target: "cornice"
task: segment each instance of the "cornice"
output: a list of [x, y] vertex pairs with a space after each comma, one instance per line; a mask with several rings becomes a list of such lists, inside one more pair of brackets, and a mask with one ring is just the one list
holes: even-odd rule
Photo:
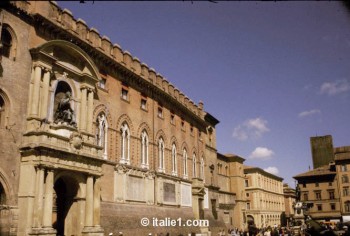
[[[145, 86], [149, 92], [149, 96], [159, 101], [166, 101], [169, 105], [169, 107], [176, 106], [177, 110], [193, 123], [198, 125], [203, 129], [212, 123], [213, 117], [209, 120], [202, 118], [191, 110], [186, 106], [161, 88], [152, 83], [147, 79], [144, 78], [133, 70], [126, 68], [125, 63], [116, 61], [112, 56], [107, 55], [100, 47], [96, 47], [86, 40], [82, 39], [75, 31], [69, 29], [65, 29], [57, 23], [45, 17], [40, 14], [36, 13], [33, 17], [35, 25], [42, 34], [50, 39], [60, 39], [68, 41], [77, 45], [89, 54], [90, 57], [94, 58], [98, 65], [101, 65], [115, 75], [121, 75], [121, 80], [126, 82], [131, 85], [138, 87], [138, 90], [142, 91]], [[202, 111], [197, 107], [198, 112]], [[170, 85], [168, 81], [165, 82]], [[185, 99], [189, 100], [186, 96]], [[217, 124], [218, 121], [213, 123]]]

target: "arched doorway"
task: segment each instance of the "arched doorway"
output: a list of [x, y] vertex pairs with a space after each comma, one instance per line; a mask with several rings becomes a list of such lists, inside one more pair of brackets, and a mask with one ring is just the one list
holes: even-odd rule
[[82, 199], [78, 196], [79, 194], [79, 184], [77, 180], [69, 176], [62, 176], [56, 180], [54, 186], [55, 194], [55, 198], [53, 210], [53, 227], [57, 232], [57, 236], [70, 235], [80, 235], [82, 230], [81, 226], [82, 224], [80, 213], [81, 208], [81, 204], [79, 204], [79, 199]]
[[251, 215], [247, 215], [247, 221], [248, 225], [254, 225], [255, 224], [254, 219], [255, 218]]

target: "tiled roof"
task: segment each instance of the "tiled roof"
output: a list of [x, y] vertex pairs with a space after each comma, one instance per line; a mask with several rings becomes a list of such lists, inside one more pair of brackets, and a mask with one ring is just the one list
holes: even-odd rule
[[292, 178], [297, 178], [313, 176], [330, 175], [335, 175], [336, 173], [335, 171], [331, 171], [329, 168], [329, 165], [325, 165], [318, 168], [302, 173], [295, 176]]
[[267, 172], [264, 170], [258, 167], [244, 165], [244, 172], [245, 174], [249, 173], [253, 173], [257, 172], [270, 177], [276, 179], [280, 181], [283, 181], [283, 178], [280, 177], [271, 173]]

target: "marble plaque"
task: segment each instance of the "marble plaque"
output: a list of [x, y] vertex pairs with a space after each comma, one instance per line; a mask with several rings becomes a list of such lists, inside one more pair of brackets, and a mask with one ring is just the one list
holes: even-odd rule
[[208, 189], [208, 188], [203, 189], [205, 190], [204, 201], [203, 206], [204, 204], [204, 209], [209, 209], [209, 199], [208, 194], [209, 196]]
[[181, 205], [184, 206], [192, 206], [192, 193], [191, 186], [190, 184], [186, 184], [182, 183], [181, 186]]
[[175, 184], [172, 183], [168, 183], [164, 182], [163, 185], [164, 202], [170, 202], [175, 203], [176, 201], [176, 197]]
[[127, 200], [141, 201], [145, 201], [145, 196], [144, 179], [139, 177], [129, 176], [128, 175], [127, 188]]

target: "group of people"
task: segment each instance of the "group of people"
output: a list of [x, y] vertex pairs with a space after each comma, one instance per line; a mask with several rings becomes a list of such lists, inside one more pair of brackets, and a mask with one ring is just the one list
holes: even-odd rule
[[259, 229], [253, 226], [251, 226], [247, 228], [249, 229], [247, 230], [240, 230], [237, 228], [232, 229], [228, 230], [228, 234], [217, 234], [221, 236], [227, 235], [228, 236], [281, 236], [294, 235], [291, 233], [293, 233], [291, 229], [288, 227], [276, 227], [278, 226], [272, 227], [270, 226]]

